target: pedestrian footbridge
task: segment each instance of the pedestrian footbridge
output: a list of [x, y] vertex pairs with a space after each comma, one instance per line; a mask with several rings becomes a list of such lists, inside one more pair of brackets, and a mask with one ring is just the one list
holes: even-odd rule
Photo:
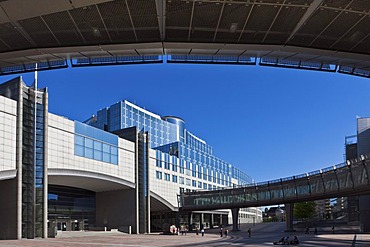
[[343, 163], [308, 173], [290, 177], [238, 187], [220, 190], [188, 192], [179, 195], [179, 210], [186, 211], [224, 209], [233, 209], [271, 205], [282, 204], [287, 204], [304, 201], [308, 201], [346, 196], [369, 194], [370, 190], [369, 172], [370, 170], [370, 153], [353, 160], [348, 160]]

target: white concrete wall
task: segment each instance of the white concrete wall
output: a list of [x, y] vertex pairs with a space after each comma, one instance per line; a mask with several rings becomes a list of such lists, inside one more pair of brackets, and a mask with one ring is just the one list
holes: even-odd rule
[[64, 117], [52, 114], [49, 113], [49, 125], [48, 129], [49, 133], [48, 138], [49, 145], [48, 156], [48, 168], [54, 168], [80, 170], [94, 172], [117, 177], [128, 181], [134, 183], [134, 163], [135, 159], [134, 154], [134, 143], [120, 138], [118, 143], [119, 149], [118, 165], [95, 160], [74, 155], [74, 122]]
[[12, 170], [16, 169], [16, 126], [17, 102], [2, 96], [0, 96], [0, 171]]
[[[149, 184], [150, 190], [160, 196], [167, 201], [174, 207], [177, 207], [177, 194], [179, 194], [179, 187], [186, 187], [177, 183], [172, 183], [172, 175], [183, 176], [185, 175], [178, 172], [174, 172], [171, 170], [164, 169], [163, 165], [162, 168], [156, 167], [156, 151], [151, 149], [150, 148], [149, 155], [149, 162], [150, 180]], [[162, 180], [156, 179], [156, 171], [162, 171]], [[170, 173], [170, 181], [165, 181], [164, 177], [164, 173]], [[171, 167], [172, 170], [172, 164]]]

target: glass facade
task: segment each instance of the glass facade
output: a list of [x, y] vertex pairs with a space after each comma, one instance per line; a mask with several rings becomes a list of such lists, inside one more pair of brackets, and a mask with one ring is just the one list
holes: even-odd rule
[[35, 154], [36, 154], [35, 159], [35, 201], [35, 232], [38, 237], [42, 236], [43, 222], [43, 210], [44, 210], [43, 206], [44, 198], [43, 194], [44, 182], [44, 105], [37, 103], [36, 106], [36, 138], [35, 145], [36, 143]]
[[112, 134], [104, 131], [79, 122], [75, 121], [75, 135], [74, 139], [75, 143], [75, 155], [96, 160], [118, 165], [118, 136]]
[[[234, 185], [232, 179], [238, 183], [237, 185], [243, 185], [252, 183], [252, 179], [246, 174], [232, 165], [220, 159], [213, 154], [213, 149], [203, 140], [195, 136], [186, 129], [185, 122], [180, 118], [171, 116], [161, 117], [155, 114], [137, 106], [127, 101], [120, 101], [109, 107], [99, 110], [90, 123], [93, 126], [111, 132], [130, 127], [137, 126], [138, 130], [147, 132], [149, 135], [150, 147], [156, 150], [156, 166], [169, 170], [175, 171], [192, 176], [199, 179], [218, 184], [220, 186], [208, 186], [207, 189], [214, 189], [227, 186], [229, 187]], [[162, 176], [157, 175], [158, 179], [162, 179]], [[78, 146], [76, 148], [83, 148]], [[200, 187], [198, 185], [193, 187]]]
[[48, 185], [48, 227], [57, 227], [58, 230], [65, 231], [69, 231], [88, 230], [95, 226], [96, 218], [95, 220], [96, 211], [96, 196], [95, 192], [66, 186]]

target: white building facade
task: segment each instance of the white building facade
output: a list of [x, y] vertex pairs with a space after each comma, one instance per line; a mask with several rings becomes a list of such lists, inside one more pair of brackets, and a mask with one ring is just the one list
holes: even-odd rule
[[[57, 115], [48, 112], [48, 93], [46, 89], [37, 90], [27, 86], [19, 77], [0, 85], [0, 196], [5, 203], [0, 204], [0, 215], [3, 219], [0, 224], [0, 238], [11, 239], [54, 236], [54, 230], [69, 231], [115, 229], [135, 233], [148, 233], [154, 231], [162, 231], [169, 223], [190, 229], [201, 228], [210, 228], [232, 223], [229, 209], [207, 212], [193, 212], [184, 214], [178, 209], [177, 195], [184, 191], [216, 189], [246, 183], [241, 179], [247, 176], [230, 165], [212, 156], [211, 149], [205, 142], [191, 134], [176, 126], [177, 132], [172, 134], [178, 139], [175, 143], [169, 138], [155, 149], [149, 131], [134, 125], [112, 131], [107, 131]], [[257, 208], [240, 210], [240, 223], [262, 221], [262, 211]], [[202, 165], [197, 161], [204, 158], [209, 160], [209, 165]], [[157, 134], [156, 144], [166, 139]], [[185, 151], [192, 155], [192, 161], [184, 155]], [[170, 117], [167, 125], [172, 126], [171, 121], [178, 119]], [[189, 143], [181, 142], [182, 139], [193, 140]], [[132, 109], [142, 109], [131, 104]], [[146, 111], [146, 115], [156, 116]], [[196, 153], [193, 146], [199, 148]]]

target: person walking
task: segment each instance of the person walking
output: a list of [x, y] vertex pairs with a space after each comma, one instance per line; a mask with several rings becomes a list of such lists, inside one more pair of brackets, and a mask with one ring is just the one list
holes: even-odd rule
[[332, 226], [332, 234], [336, 233], [335, 232], [335, 228], [336, 227]]
[[223, 237], [223, 228], [221, 227], [219, 231], [220, 237]]
[[228, 237], [228, 229], [226, 229], [224, 233], [225, 233], [225, 237]]
[[203, 238], [205, 232], [203, 227], [201, 230], [201, 234]]
[[318, 234], [317, 229], [317, 227], [315, 227], [314, 232], [315, 236], [316, 235]]
[[306, 227], [305, 234], [309, 234], [309, 227]]
[[251, 235], [251, 228], [249, 228], [247, 232], [248, 232], [248, 236], [250, 239]]

